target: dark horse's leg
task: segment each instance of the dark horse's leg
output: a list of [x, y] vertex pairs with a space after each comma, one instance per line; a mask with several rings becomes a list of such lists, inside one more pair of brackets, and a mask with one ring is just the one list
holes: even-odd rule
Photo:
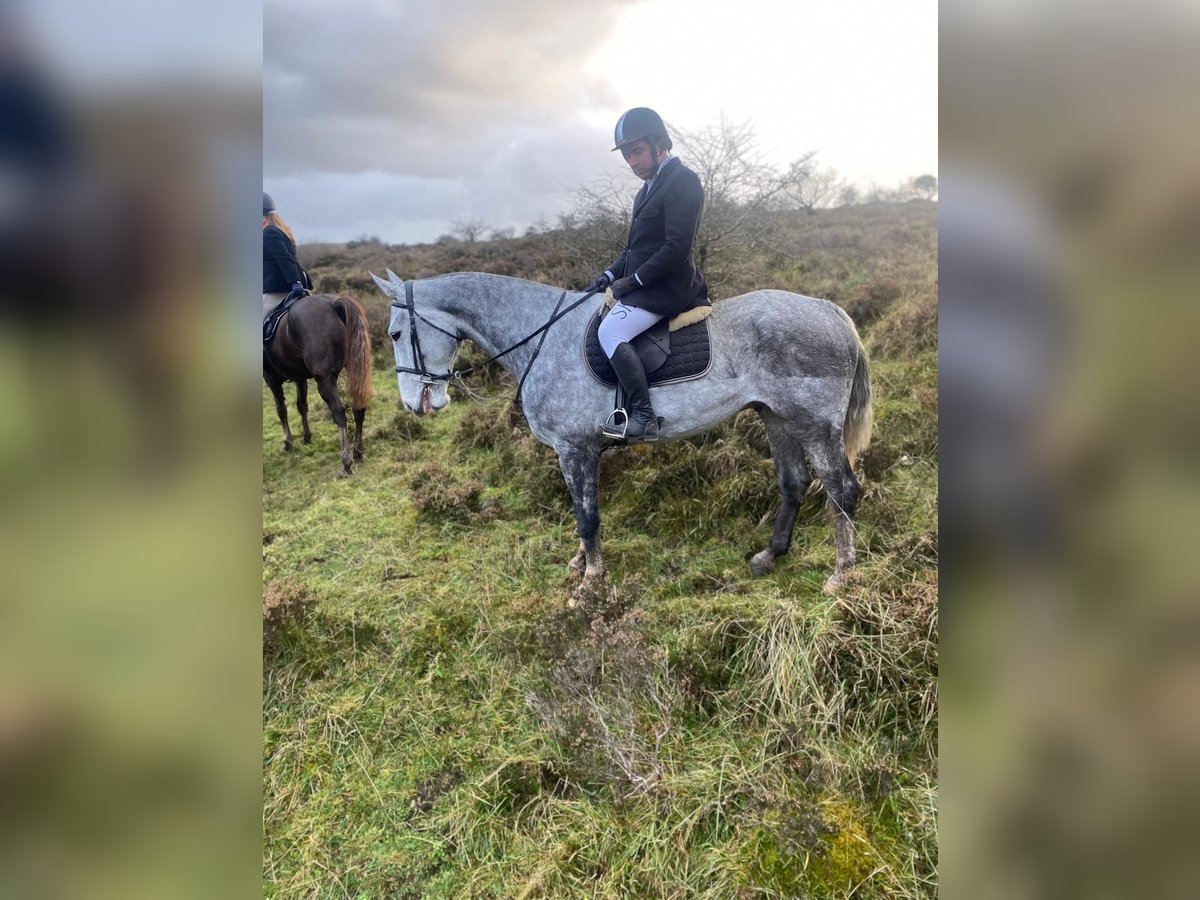
[[301, 417], [303, 433], [302, 437], [303, 443], [307, 445], [311, 443], [312, 435], [309, 424], [308, 415], [308, 388], [307, 379], [296, 381], [297, 391], [297, 408]]
[[572, 496], [581, 544], [580, 551], [568, 566], [575, 572], [582, 570], [585, 584], [604, 578], [605, 571], [600, 549], [599, 533], [600, 519], [598, 500], [599, 462], [600, 453], [598, 448], [573, 445], [561, 445], [556, 448], [564, 478]]
[[811, 480], [800, 440], [789, 432], [783, 420], [777, 414], [765, 409], [760, 412], [766, 426], [772, 454], [776, 467], [781, 500], [774, 531], [768, 547], [754, 556], [749, 563], [753, 576], [761, 576], [773, 571], [777, 557], [786, 554], [790, 548], [795, 523], [800, 505]]
[[284, 432], [283, 451], [286, 452], [292, 449], [293, 441], [288, 420], [288, 416], [283, 388], [284, 380], [280, 375], [264, 366], [264, 379], [268, 385], [274, 397], [277, 411]]
[[363, 426], [366, 412], [365, 408], [359, 409], [355, 408], [353, 412], [354, 423], [355, 427], [353, 445], [353, 458], [356, 460], [362, 460], [364, 452], [363, 439]]
[[340, 396], [337, 386], [337, 371], [316, 376], [317, 385], [320, 395], [329, 407], [333, 418], [339, 429], [340, 451], [342, 470], [338, 475], [345, 477], [352, 474], [352, 456], [347, 431], [347, 422], [345, 408]]

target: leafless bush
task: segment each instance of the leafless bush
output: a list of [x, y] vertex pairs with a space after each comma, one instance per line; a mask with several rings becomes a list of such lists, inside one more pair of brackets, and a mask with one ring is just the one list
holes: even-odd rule
[[894, 302], [902, 295], [902, 289], [895, 279], [885, 276], [877, 276], [864, 285], [845, 305], [846, 311], [860, 328], [871, 324], [883, 316]]
[[564, 757], [571, 778], [581, 783], [606, 784], [619, 799], [642, 795], [655, 789], [663, 777], [662, 743], [673, 728], [671, 710], [675, 697], [674, 688], [668, 676], [666, 654], [642, 638], [639, 611], [633, 610], [613, 619], [595, 618], [590, 628], [548, 675], [545, 690], [528, 694], [526, 703], [553, 736]]
[[290, 626], [303, 620], [313, 602], [312, 598], [304, 587], [278, 580], [271, 580], [264, 585], [263, 600], [263, 651], [265, 658], [277, 654], [281, 647], [284, 634]]
[[484, 485], [473, 479], [458, 481], [452, 473], [436, 462], [430, 462], [418, 469], [410, 482], [410, 500], [421, 516], [436, 520], [468, 521], [480, 512], [480, 499]]

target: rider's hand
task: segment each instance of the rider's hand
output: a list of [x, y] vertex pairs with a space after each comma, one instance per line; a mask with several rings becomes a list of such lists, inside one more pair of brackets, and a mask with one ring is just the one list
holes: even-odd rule
[[634, 291], [640, 286], [634, 277], [631, 276], [619, 279], [612, 284], [612, 290], [614, 297], [619, 298]]
[[586, 292], [593, 293], [598, 293], [602, 292], [610, 285], [611, 281], [607, 273], [602, 273], [586, 288]]

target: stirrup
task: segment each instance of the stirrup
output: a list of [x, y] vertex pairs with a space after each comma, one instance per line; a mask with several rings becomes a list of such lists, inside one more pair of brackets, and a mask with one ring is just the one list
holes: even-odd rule
[[[629, 417], [624, 407], [618, 407], [611, 412], [601, 427], [601, 434], [605, 437], [616, 440], [625, 440], [629, 422]], [[619, 413], [622, 417], [622, 421], [619, 426], [614, 422], [615, 418]]]

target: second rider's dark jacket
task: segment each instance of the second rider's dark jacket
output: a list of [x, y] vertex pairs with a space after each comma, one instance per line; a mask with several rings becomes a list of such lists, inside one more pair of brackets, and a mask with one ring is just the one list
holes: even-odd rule
[[615, 279], [636, 275], [642, 286], [620, 298], [623, 303], [666, 316], [674, 316], [695, 306], [709, 305], [707, 287], [703, 277], [694, 264], [693, 247], [704, 202], [704, 193], [699, 177], [676, 158], [671, 158], [654, 179], [649, 192], [644, 184], [635, 199], [631, 226], [626, 249], [609, 269]]
[[298, 260], [295, 245], [276, 225], [268, 225], [263, 231], [263, 293], [285, 293], [290, 292], [295, 282], [305, 282], [305, 277]]

